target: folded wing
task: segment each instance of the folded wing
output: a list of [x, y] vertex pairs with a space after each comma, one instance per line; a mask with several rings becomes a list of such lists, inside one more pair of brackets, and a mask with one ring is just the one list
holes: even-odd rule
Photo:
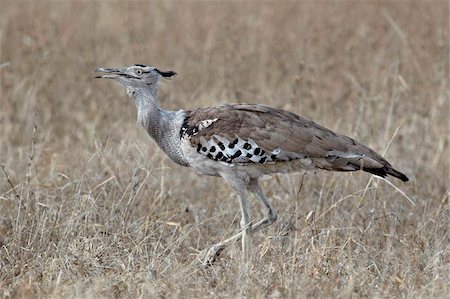
[[308, 158], [313, 161], [315, 167], [335, 171], [346, 171], [363, 170], [382, 177], [391, 175], [404, 181], [409, 180], [406, 176], [393, 168], [387, 161], [374, 151], [351, 138], [334, 132], [307, 119], [293, 113], [263, 105], [249, 104], [231, 104], [208, 108], [202, 108], [187, 112], [187, 117], [182, 129], [182, 137], [189, 138], [190, 143], [200, 153], [211, 159], [226, 163], [281, 163], [292, 160]]

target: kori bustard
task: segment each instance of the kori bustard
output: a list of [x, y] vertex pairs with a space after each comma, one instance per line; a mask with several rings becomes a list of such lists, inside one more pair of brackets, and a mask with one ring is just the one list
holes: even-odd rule
[[[249, 238], [251, 233], [276, 222], [277, 214], [260, 187], [258, 180], [261, 176], [269, 174], [295, 172], [307, 169], [321, 169], [333, 171], [351, 171], [362, 170], [383, 177], [390, 175], [403, 181], [409, 181], [406, 176], [392, 167], [391, 164], [374, 151], [351, 138], [335, 132], [293, 113], [259, 104], [228, 104], [191, 110], [167, 111], [160, 107], [157, 98], [159, 78], [169, 78], [177, 74], [172, 71], [161, 71], [154, 67], [140, 64], [136, 64], [120, 68], [99, 68], [97, 78], [114, 79], [126, 88], [128, 95], [134, 98], [137, 111], [137, 119], [164, 152], [177, 164], [193, 168], [199, 174], [222, 177], [236, 193], [239, 200], [241, 212], [241, 231], [228, 239], [206, 249], [199, 254], [200, 261], [206, 265], [211, 264], [219, 252], [229, 243], [240, 238], [242, 242], [242, 252], [244, 264], [249, 260]], [[257, 222], [251, 221], [247, 199], [247, 191], [252, 193], [262, 206], [265, 216]]]

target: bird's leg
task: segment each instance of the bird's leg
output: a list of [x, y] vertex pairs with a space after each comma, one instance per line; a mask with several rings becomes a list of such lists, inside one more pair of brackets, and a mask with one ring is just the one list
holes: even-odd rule
[[266, 197], [263, 192], [259, 184], [258, 179], [250, 179], [248, 186], [248, 190], [253, 193], [255, 197], [261, 205], [264, 210], [264, 217], [253, 225], [252, 226], [252, 233], [260, 229], [270, 225], [277, 220], [277, 212], [272, 206], [270, 202]]
[[[270, 202], [265, 196], [261, 188], [257, 179], [251, 179], [248, 184], [247, 190], [253, 193], [255, 197], [262, 206], [264, 210], [264, 217], [260, 220], [251, 226], [251, 233], [268, 226], [275, 222], [277, 218], [277, 214], [275, 210], [270, 203]], [[245, 230], [243, 229], [238, 233], [223, 241], [212, 246], [203, 251], [199, 255], [199, 259], [203, 265], [208, 266], [212, 264], [215, 260], [215, 259], [226, 246], [244, 236]], [[243, 246], [244, 248], [244, 241]]]
[[198, 257], [201, 263], [206, 266], [211, 265], [219, 254], [228, 244], [237, 239], [242, 238], [242, 258], [245, 265], [248, 264], [250, 253], [250, 242], [252, 227], [250, 220], [250, 211], [247, 199], [247, 185], [250, 179], [244, 174], [241, 178], [235, 174], [230, 175], [230, 174], [225, 173], [221, 175], [230, 185], [238, 196], [241, 212], [241, 231], [237, 234], [200, 252]]
[[247, 267], [249, 259], [249, 252], [251, 233], [252, 226], [250, 222], [250, 217], [248, 204], [247, 197], [245, 191], [239, 191], [238, 195], [240, 203], [241, 213], [241, 226], [242, 240], [241, 238], [242, 244], [242, 254], [244, 266]]

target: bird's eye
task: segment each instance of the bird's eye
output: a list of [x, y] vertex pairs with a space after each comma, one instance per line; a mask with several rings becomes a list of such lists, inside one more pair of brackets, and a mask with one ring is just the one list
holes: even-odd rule
[[140, 69], [136, 69], [135, 72], [136, 75], [140, 77], [141, 75], [142, 77], [143, 71]]

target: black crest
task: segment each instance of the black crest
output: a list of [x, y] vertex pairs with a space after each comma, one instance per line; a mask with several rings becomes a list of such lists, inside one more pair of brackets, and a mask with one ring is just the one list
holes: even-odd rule
[[165, 78], [169, 78], [176, 75], [177, 73], [174, 71], [160, 71], [160, 70], [155, 68], [155, 71], [159, 74]]

